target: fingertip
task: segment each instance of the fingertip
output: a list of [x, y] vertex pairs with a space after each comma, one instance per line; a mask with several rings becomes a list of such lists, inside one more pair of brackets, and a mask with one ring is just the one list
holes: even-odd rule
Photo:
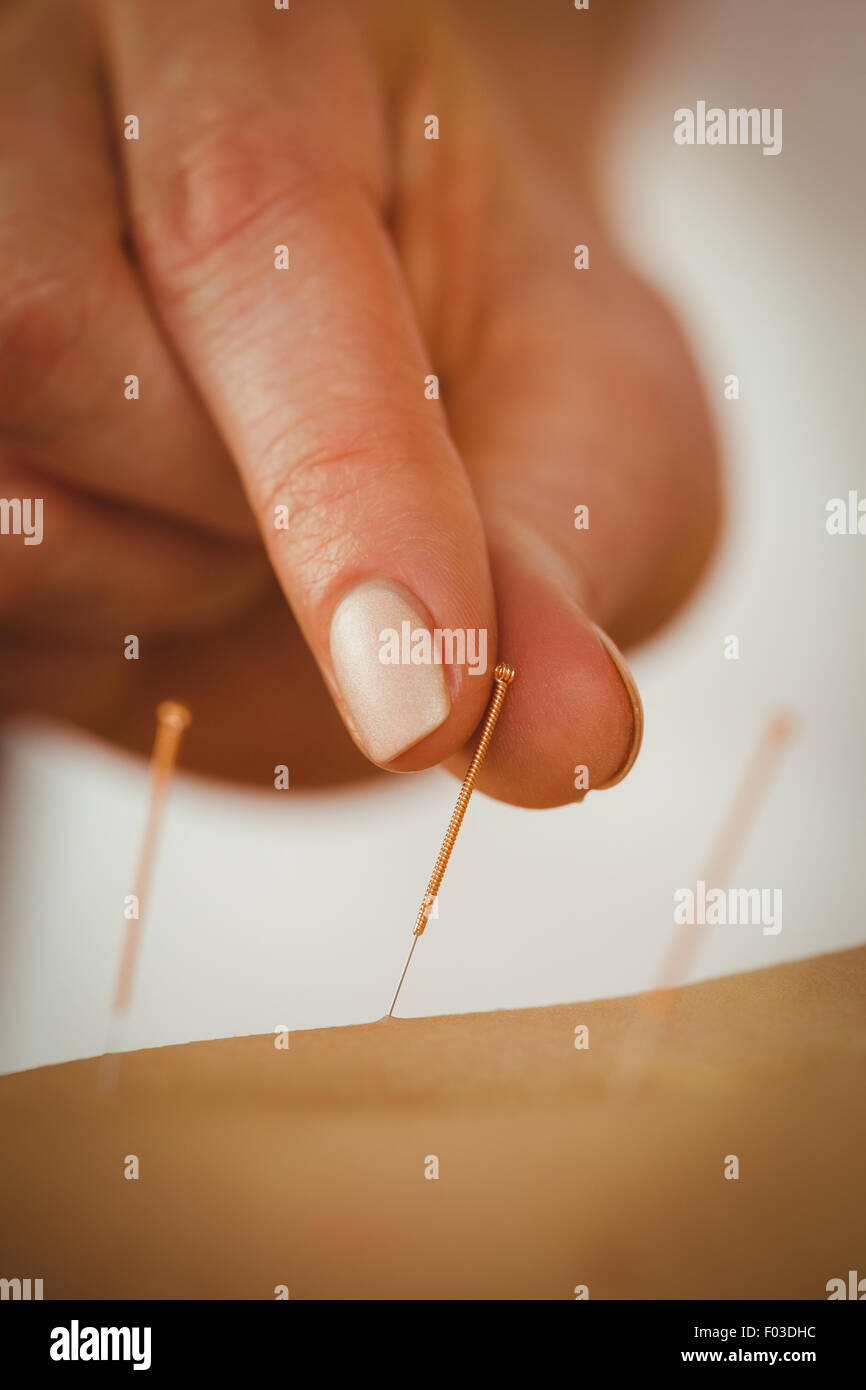
[[[575, 596], [544, 567], [536, 566], [525, 552], [522, 565], [511, 548], [507, 561], [492, 555], [500, 617], [500, 646], [520, 673], [500, 718], [478, 786], [493, 797], [519, 806], [542, 809], [583, 801], [590, 791], [607, 790], [622, 781], [634, 765], [641, 745], [644, 721], [642, 704], [632, 672], [613, 640], [589, 618]], [[449, 770], [462, 777], [474, 749], [471, 740], [448, 764]]]
[[608, 790], [626, 778], [638, 757], [642, 743], [644, 726], [644, 714], [642, 702], [638, 688], [627, 662], [619, 649], [606, 632], [597, 625], [593, 623], [594, 630], [615, 668], [620, 678], [631, 707], [632, 731], [629, 745], [621, 766], [613, 776], [595, 786], [595, 790]]

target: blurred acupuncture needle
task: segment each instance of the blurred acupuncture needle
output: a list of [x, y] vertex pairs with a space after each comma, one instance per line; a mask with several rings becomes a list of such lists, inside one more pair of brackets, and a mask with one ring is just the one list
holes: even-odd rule
[[413, 942], [390, 1008], [388, 1017], [392, 1015], [416, 946], [427, 924], [467, 807], [483, 763], [509, 686], [515, 678], [515, 669], [506, 663], [500, 663], [494, 670], [495, 687], [475, 752], [465, 777], [421, 906], [416, 919]]
[[[770, 720], [749, 763], [712, 852], [703, 877], [708, 890], [726, 886], [778, 766], [782, 754], [794, 731], [794, 720], [789, 714], [779, 713]], [[659, 972], [654, 988], [636, 1019], [618, 1073], [619, 1081], [627, 1078], [633, 1083], [646, 1073], [650, 1053], [654, 1053], [661, 1041], [665, 1025], [705, 934], [690, 924], [684, 924], [675, 931]]]
[[[168, 785], [175, 767], [183, 734], [191, 722], [191, 712], [184, 706], [172, 700], [159, 704], [156, 712], [157, 726], [151, 761], [151, 780], [147, 814], [134, 888], [133, 915], [127, 922], [112, 1008], [112, 1020], [105, 1060], [119, 1051], [121, 1021], [130, 1003], [141, 937], [144, 910]], [[103, 1076], [112, 1080], [116, 1073], [116, 1065], [110, 1076], [104, 1065]]]

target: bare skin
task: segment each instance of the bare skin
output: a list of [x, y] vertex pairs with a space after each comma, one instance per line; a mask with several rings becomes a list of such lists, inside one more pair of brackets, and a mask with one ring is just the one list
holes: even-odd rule
[[[575, 797], [570, 768], [582, 761], [598, 786], [624, 765], [632, 735], [632, 708], [593, 622], [623, 645], [642, 638], [678, 608], [704, 568], [719, 522], [716, 452], [691, 359], [670, 313], [619, 256], [594, 186], [593, 162], [610, 67], [626, 38], [611, 4], [587, 13], [525, 2], [457, 6], [325, 0], [282, 13], [248, 0], [11, 1], [0, 10], [0, 124], [12, 134], [0, 155], [0, 494], [44, 498], [46, 529], [42, 546], [0, 545], [0, 713], [38, 710], [146, 752], [158, 701], [175, 697], [196, 713], [184, 756], [188, 768], [268, 786], [275, 761], [291, 763], [295, 785], [342, 781], [374, 770], [349, 737], [328, 648], [329, 619], [343, 594], [371, 576], [404, 584], [439, 625], [489, 631], [491, 671], [498, 655], [522, 672], [484, 773], [484, 790], [518, 804], [547, 807]], [[441, 726], [388, 765], [405, 772], [445, 762], [462, 775], [466, 748], [489, 696], [489, 683], [449, 668], [451, 712]], [[273, 503], [291, 506], [291, 532], [274, 531]], [[590, 245], [591, 270], [572, 268], [575, 244]], [[291, 245], [291, 271], [274, 270], [274, 247]], [[123, 660], [125, 635], [140, 637], [141, 660]], [[590, 530], [575, 532], [574, 505], [590, 507]], [[140, 376], [140, 400], [124, 399], [126, 374]], [[440, 118], [440, 140], [423, 139], [427, 113]], [[424, 399], [428, 373], [440, 376], [441, 400]], [[127, 114], [139, 116], [139, 140], [122, 138]]]
[[[0, 1078], [0, 1188], [4, 1195], [3, 1266], [44, 1278], [46, 1298], [273, 1298], [277, 1285], [288, 1285], [291, 1298], [571, 1298], [580, 1284], [595, 1298], [827, 1298], [826, 1282], [860, 1266], [866, 1235], [861, 1173], [866, 1120], [862, 1073], [866, 1043], [866, 947], [685, 988], [637, 1086], [634, 1021], [646, 1018], [648, 996], [489, 1014], [414, 1020], [385, 1019], [365, 1026], [291, 1034], [289, 1050], [275, 1050], [273, 1036], [229, 1039], [125, 1055], [114, 1095], [100, 1092], [98, 1059]], [[131, 1153], [141, 1161], [138, 1182], [122, 1176]], [[589, 1027], [589, 1049], [573, 1046], [578, 1025]], [[730, 1154], [739, 1159], [739, 1179], [723, 1177]], [[431, 1155], [439, 1160], [439, 1178], [423, 1177]]]

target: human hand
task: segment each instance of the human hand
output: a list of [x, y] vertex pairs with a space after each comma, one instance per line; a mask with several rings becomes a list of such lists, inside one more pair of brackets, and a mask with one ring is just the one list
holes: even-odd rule
[[[38, 547], [0, 535], [0, 709], [39, 709], [144, 751], [158, 701], [171, 696], [194, 709], [184, 765], [269, 785], [275, 763], [288, 763], [295, 783], [338, 781], [370, 770], [343, 728], [378, 762], [403, 772], [446, 762], [461, 774], [491, 683], [464, 666], [376, 667], [371, 635], [401, 621], [487, 636], [487, 672], [502, 658], [518, 670], [480, 785], [496, 797], [538, 807], [575, 799], [573, 767], [585, 763], [593, 787], [617, 777], [634, 747], [633, 703], [594, 623], [625, 643], [646, 634], [679, 605], [707, 559], [717, 519], [715, 453], [694, 370], [670, 314], [615, 253], [577, 153], [573, 164], [539, 134], [538, 110], [566, 102], [559, 69], [534, 76], [530, 62], [511, 101], [507, 70], [526, 56], [506, 32], [494, 56], [455, 15], [420, 5], [319, 3], [277, 12], [269, 0], [114, 0], [78, 6], [9, 3], [0, 14], [0, 126], [15, 133], [0, 156], [0, 490], [6, 498], [44, 498], [44, 539]], [[562, 22], [533, 17], [526, 41], [556, 50]], [[574, 243], [590, 245], [590, 270], [573, 269]], [[139, 660], [123, 659], [126, 635], [140, 637]], [[129, 113], [141, 123], [137, 141], [122, 138]], [[124, 398], [128, 375], [139, 377], [140, 400]], [[439, 140], [424, 138], [428, 114], [439, 117]], [[588, 507], [589, 529], [575, 530], [575, 506]], [[278, 246], [288, 247], [289, 269], [275, 268]], [[288, 507], [288, 530], [274, 525], [278, 506]]]

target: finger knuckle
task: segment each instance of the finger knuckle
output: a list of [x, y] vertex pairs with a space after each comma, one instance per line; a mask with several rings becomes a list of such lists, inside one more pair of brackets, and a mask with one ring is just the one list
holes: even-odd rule
[[232, 244], [250, 227], [267, 221], [272, 212], [274, 242], [282, 241], [285, 208], [294, 209], [317, 195], [326, 181], [320, 162], [286, 155], [276, 150], [261, 120], [235, 118], [229, 123], [221, 119], [211, 121], [189, 135], [168, 168], [133, 206], [137, 243], [143, 259], [155, 266], [170, 289], [176, 281], [181, 289], [189, 277], [211, 268], [216, 257], [231, 253]]
[[19, 265], [6, 273], [0, 296], [0, 425], [13, 428], [29, 420], [45, 392], [81, 339], [90, 311], [90, 293], [87, 274], [79, 269], [73, 270], [63, 256]]
[[405, 433], [397, 439], [365, 426], [322, 434], [314, 444], [300, 445], [293, 433], [280, 432], [263, 452], [258, 475], [263, 481], [259, 506], [262, 517], [269, 519], [278, 503], [289, 506], [292, 553], [296, 564], [316, 573], [321, 584], [327, 584], [329, 576], [347, 564], [354, 553], [375, 541], [378, 547], [387, 545], [391, 532], [402, 544], [412, 523], [412, 506], [404, 494]]

